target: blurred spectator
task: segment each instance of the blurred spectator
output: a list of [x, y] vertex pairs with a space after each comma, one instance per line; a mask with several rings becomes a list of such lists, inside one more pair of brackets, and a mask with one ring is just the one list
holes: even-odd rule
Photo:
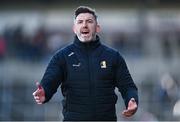
[[113, 43], [113, 47], [121, 51], [122, 52], [124, 52], [126, 48], [127, 39], [127, 35], [125, 33], [121, 32], [122, 33], [116, 33], [114, 34]]
[[8, 50], [13, 57], [14, 58], [20, 59], [24, 60], [29, 61], [39, 60], [43, 58], [43, 57], [47, 52], [47, 35], [45, 29], [42, 27], [37, 30], [37, 32], [35, 32], [35, 36], [29, 36], [25, 35], [24, 31], [23, 30], [23, 26], [21, 25], [19, 25], [15, 27], [7, 28], [7, 29], [4, 33], [5, 38], [9, 39], [8, 40], [9, 45], [8, 48], [10, 50]]
[[49, 53], [53, 54], [51, 53], [53, 53], [64, 46], [66, 43], [64, 38], [63, 37], [63, 33], [60, 31], [56, 31], [58, 32], [54, 32], [49, 36], [47, 45], [49, 50]]
[[48, 50], [47, 47], [47, 38], [48, 36], [46, 31], [44, 27], [43, 26], [39, 28], [36, 33], [32, 40], [30, 41], [31, 47], [31, 55], [32, 57], [30, 58], [41, 59], [46, 55], [46, 54]]
[[168, 59], [171, 59], [172, 56], [171, 43], [170, 37], [171, 33], [169, 32], [166, 32], [162, 33], [162, 37], [161, 35], [162, 40], [163, 52], [163, 56]]
[[0, 35], [0, 61], [4, 59], [6, 51], [6, 42], [4, 38]]
[[137, 32], [131, 32], [133, 33], [129, 32], [130, 33], [126, 32], [117, 32], [113, 34], [113, 44], [112, 42], [113, 47], [120, 51], [123, 54], [135, 57], [138, 58], [136, 57], [143, 54], [142, 50], [143, 52], [143, 45], [142, 40], [139, 33]]

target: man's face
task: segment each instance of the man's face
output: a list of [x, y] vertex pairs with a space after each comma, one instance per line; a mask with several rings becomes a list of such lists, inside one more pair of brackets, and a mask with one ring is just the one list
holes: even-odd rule
[[100, 29], [99, 24], [98, 26], [94, 16], [92, 14], [88, 13], [82, 13], [78, 15], [75, 20], [74, 23], [73, 29], [75, 34], [77, 35], [78, 39], [82, 42], [88, 42], [94, 40], [95, 40], [96, 34], [96, 33], [100, 31]]

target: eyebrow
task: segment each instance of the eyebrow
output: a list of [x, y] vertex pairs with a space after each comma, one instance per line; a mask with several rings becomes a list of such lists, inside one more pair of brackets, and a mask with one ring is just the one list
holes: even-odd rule
[[[85, 19], [85, 21], [89, 21], [90, 20], [94, 21], [96, 20], [89, 18], [91, 19]], [[84, 21], [84, 19], [75, 19], [78, 21]]]

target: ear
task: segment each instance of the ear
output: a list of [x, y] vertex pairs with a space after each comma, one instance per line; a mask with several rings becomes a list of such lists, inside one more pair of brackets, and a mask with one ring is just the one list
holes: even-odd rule
[[96, 31], [98, 34], [101, 30], [100, 25], [97, 25], [96, 27]]
[[75, 26], [74, 24], [72, 29], [75, 34], [76, 34], [76, 31]]

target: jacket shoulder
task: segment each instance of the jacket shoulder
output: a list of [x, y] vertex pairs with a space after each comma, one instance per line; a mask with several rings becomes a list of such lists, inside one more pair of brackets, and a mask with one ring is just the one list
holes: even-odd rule
[[109, 56], [113, 58], [111, 59], [115, 59], [116, 61], [120, 60], [118, 61], [124, 61], [124, 58], [118, 50], [103, 44], [102, 45], [104, 49], [104, 53]]
[[72, 43], [58, 50], [55, 54], [56, 55], [60, 55], [63, 54], [61, 55], [67, 54], [73, 50], [73, 44]]
[[105, 52], [108, 53], [109, 53], [115, 56], [116, 55], [119, 53], [118, 50], [115, 49], [109, 46], [102, 44], [102, 48], [103, 47]]

